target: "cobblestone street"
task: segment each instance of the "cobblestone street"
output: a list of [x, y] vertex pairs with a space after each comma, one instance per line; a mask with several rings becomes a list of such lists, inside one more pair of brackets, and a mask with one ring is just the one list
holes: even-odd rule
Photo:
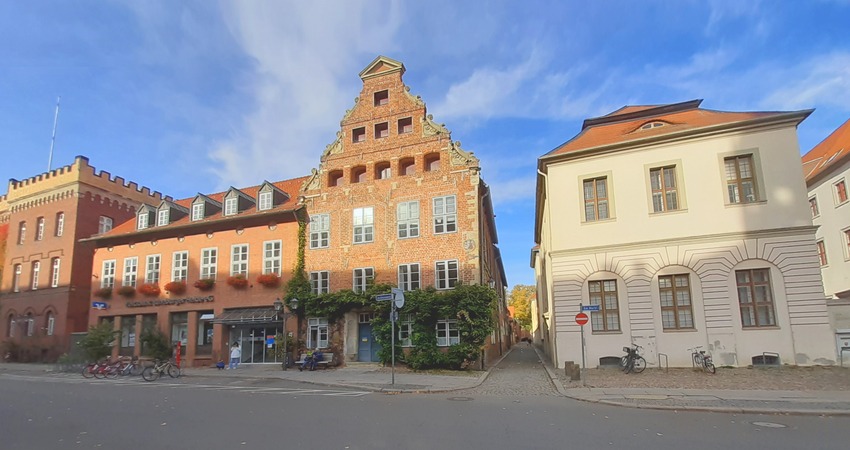
[[457, 392], [458, 394], [512, 396], [544, 396], [557, 395], [557, 392], [553, 386], [546, 371], [533, 347], [526, 343], [520, 343], [515, 345], [507, 356], [494, 367], [485, 382], [478, 387]]

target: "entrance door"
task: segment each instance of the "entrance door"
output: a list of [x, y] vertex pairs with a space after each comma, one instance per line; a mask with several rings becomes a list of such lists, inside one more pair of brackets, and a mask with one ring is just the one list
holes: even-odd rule
[[372, 327], [371, 323], [360, 323], [359, 326], [358, 353], [358, 361], [365, 362], [376, 362], [380, 361], [378, 354], [382, 347], [375, 339], [372, 333]]
[[241, 327], [237, 328], [231, 332], [231, 342], [239, 342], [242, 352], [241, 362], [251, 364], [274, 363], [278, 362], [274, 340], [274, 336], [280, 332], [280, 328], [268, 326], [269, 327]]

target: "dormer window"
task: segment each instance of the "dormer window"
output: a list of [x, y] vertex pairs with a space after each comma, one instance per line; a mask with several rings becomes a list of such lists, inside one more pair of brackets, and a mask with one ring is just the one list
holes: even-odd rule
[[235, 215], [238, 211], [238, 199], [239, 198], [235, 197], [225, 199], [225, 203], [224, 214], [226, 216]]
[[259, 199], [258, 210], [268, 210], [272, 208], [273, 202], [273, 192], [261, 192], [259, 195]]
[[149, 217], [147, 212], [143, 212], [138, 215], [137, 229], [142, 230], [142, 229], [146, 229], [148, 226], [149, 221]]
[[157, 220], [157, 226], [165, 226], [169, 224], [169, 210], [167, 209], [163, 209], [158, 211]]
[[382, 90], [384, 91], [375, 92], [374, 95], [374, 106], [380, 106], [388, 104], [389, 95], [387, 90]]
[[650, 122], [645, 124], [640, 127], [640, 129], [645, 130], [661, 127], [667, 125], [663, 122], [657, 121], [653, 121], [655, 122]]
[[196, 221], [203, 220], [204, 216], [204, 203], [203, 202], [199, 203], [192, 204], [192, 221]]

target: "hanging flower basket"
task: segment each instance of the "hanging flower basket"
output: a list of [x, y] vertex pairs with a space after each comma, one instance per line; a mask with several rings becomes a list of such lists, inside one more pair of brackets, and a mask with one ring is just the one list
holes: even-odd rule
[[161, 292], [159, 285], [151, 283], [141, 284], [137, 289], [137, 291], [146, 296], [159, 296]]
[[112, 288], [106, 287], [95, 290], [93, 293], [94, 296], [104, 299], [108, 299], [111, 298], [112, 294]]
[[248, 280], [245, 276], [240, 274], [240, 275], [231, 276], [227, 279], [227, 283], [231, 286], [237, 289], [245, 289], [248, 285]]
[[210, 290], [214, 287], [215, 283], [215, 279], [200, 279], [194, 282], [194, 287], [202, 291], [206, 291]]
[[257, 277], [257, 282], [260, 284], [268, 288], [272, 288], [276, 287], [280, 285], [280, 278], [277, 274], [273, 273], [263, 274]]
[[117, 291], [118, 294], [125, 297], [132, 297], [134, 296], [136, 292], [136, 288], [133, 286], [121, 286]]
[[172, 294], [179, 295], [185, 293], [187, 286], [184, 281], [174, 281], [167, 283], [164, 287], [166, 291]]

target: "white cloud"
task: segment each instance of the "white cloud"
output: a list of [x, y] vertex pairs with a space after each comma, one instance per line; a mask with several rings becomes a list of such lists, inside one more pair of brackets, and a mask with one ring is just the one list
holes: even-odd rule
[[782, 83], [773, 87], [763, 101], [765, 105], [772, 106], [782, 109], [793, 109], [810, 108], [816, 105], [831, 105], [845, 108], [850, 102], [850, 52], [841, 52], [825, 55], [816, 55], [794, 66], [772, 69], [781, 71]]
[[536, 172], [525, 172], [535, 174], [526, 176], [508, 179], [491, 180], [493, 181], [490, 185], [494, 205], [502, 205], [519, 201], [533, 201], [536, 187]]

